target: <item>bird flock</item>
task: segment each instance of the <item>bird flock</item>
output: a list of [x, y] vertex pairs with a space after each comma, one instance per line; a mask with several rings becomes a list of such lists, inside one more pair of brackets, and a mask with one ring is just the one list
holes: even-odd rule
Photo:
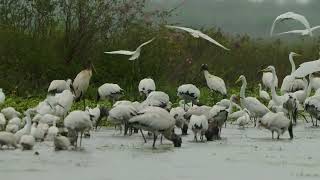
[[[147, 143], [146, 135], [153, 138], [153, 149], [159, 136], [161, 144], [164, 137], [173, 143], [174, 147], [181, 147], [183, 136], [193, 133], [195, 143], [222, 139], [222, 130], [228, 123], [237, 126], [241, 129], [252, 127], [264, 128], [270, 130], [273, 140], [275, 132], [277, 140], [287, 131], [290, 139], [294, 138], [293, 128], [298, 122], [298, 116], [304, 116], [305, 112], [310, 115], [313, 126], [317, 126], [320, 119], [320, 78], [314, 76], [320, 69], [320, 60], [311, 61], [301, 64], [297, 70], [293, 57], [303, 56], [292, 51], [289, 55], [289, 61], [291, 65], [291, 73], [284, 78], [278, 95], [278, 79], [275, 66], [270, 65], [261, 70], [261, 82], [257, 86], [259, 90], [257, 97], [247, 96], [246, 89], [248, 84], [245, 75], [241, 75], [236, 82], [241, 84], [239, 95], [232, 94], [229, 98], [227, 88], [223, 79], [210, 73], [209, 66], [203, 63], [200, 68], [206, 81], [207, 87], [213, 94], [218, 93], [223, 97], [212, 106], [201, 104], [199, 100], [201, 93], [198, 87], [193, 84], [182, 84], [177, 89], [177, 96], [181, 99], [175, 108], [168, 94], [157, 89], [155, 81], [149, 77], [141, 80], [137, 89], [144, 100], [140, 102], [120, 99], [124, 96], [125, 92], [117, 83], [105, 83], [96, 90], [96, 107], [86, 107], [85, 96], [95, 69], [91, 62], [72, 80], [54, 80], [49, 84], [47, 97], [36, 106], [28, 109], [22, 113], [17, 111], [12, 107], [6, 107], [0, 111], [0, 148], [30, 150], [38, 143], [45, 141], [53, 142], [55, 150], [74, 150], [82, 147], [82, 139], [90, 136], [90, 130], [99, 130], [104, 119], [115, 127], [115, 135], [123, 135], [129, 138], [133, 133], [140, 133], [143, 140]], [[294, 20], [303, 24], [306, 29], [277, 33], [280, 35], [293, 33], [297, 34], [313, 36], [313, 31], [318, 30], [319, 26], [312, 27], [305, 17], [293, 12], [288, 12], [278, 16], [273, 22], [270, 33], [272, 37], [276, 23], [290, 20]], [[209, 36], [199, 31], [184, 27], [167, 25], [166, 28], [174, 30], [185, 31], [195, 38], [201, 38], [225, 50], [230, 50]], [[153, 42], [155, 38], [142, 44], [134, 51], [123, 50], [106, 52], [104, 53], [113, 55], [118, 54], [130, 56], [129, 61], [135, 61], [139, 59], [143, 47]], [[77, 110], [71, 111], [73, 103], [83, 100], [83, 110]], [[107, 100], [111, 103], [111, 107], [101, 107], [98, 102]], [[5, 104], [5, 94], [0, 88], [0, 104]], [[316, 92], [311, 96], [312, 91]]]

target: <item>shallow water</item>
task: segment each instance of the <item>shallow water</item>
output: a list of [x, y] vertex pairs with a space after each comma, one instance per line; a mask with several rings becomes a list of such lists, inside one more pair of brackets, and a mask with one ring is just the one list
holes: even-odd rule
[[[272, 140], [270, 131], [251, 128], [241, 130], [230, 125], [221, 132], [223, 137], [221, 141], [198, 143], [193, 142], [192, 134], [183, 138], [182, 148], [176, 148], [168, 141], [163, 141], [164, 145], [157, 144], [157, 149], [152, 149], [152, 138], [145, 145], [139, 133], [130, 137], [114, 135], [114, 131], [105, 129], [98, 132], [93, 132], [91, 138], [83, 141], [84, 149], [79, 151], [66, 151], [54, 152], [51, 142], [38, 143], [33, 151], [9, 150], [0, 151], [0, 173], [1, 179], [45, 179], [49, 180], [58, 178], [65, 179], [102, 180], [127, 179], [154, 180], [173, 179], [193, 180], [197, 178], [206, 179], [233, 179], [241, 177], [265, 179], [273, 178], [278, 179], [320, 179], [320, 145], [319, 141], [320, 135], [320, 129], [307, 127], [300, 125], [294, 129], [295, 139], [290, 142], [288, 133], [283, 135], [282, 140]], [[34, 155], [35, 151], [40, 152], [39, 156]]]

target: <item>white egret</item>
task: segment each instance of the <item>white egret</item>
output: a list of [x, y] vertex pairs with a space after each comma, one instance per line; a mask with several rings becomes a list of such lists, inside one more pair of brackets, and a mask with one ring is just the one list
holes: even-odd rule
[[210, 42], [211, 43], [212, 43], [226, 50], [231, 50], [227, 48], [222, 45], [215, 40], [213, 39], [209, 36], [205, 34], [198, 30], [190, 29], [192, 28], [182, 27], [176, 26], [166, 25], [167, 28], [173, 29], [177, 29], [185, 31], [189, 33], [195, 38], [200, 38], [200, 37]]
[[246, 79], [244, 75], [241, 75], [237, 81], [236, 82], [242, 81], [242, 84], [240, 92], [240, 100], [241, 106], [242, 108], [246, 108], [255, 119], [258, 118], [260, 118], [270, 111], [269, 110], [264, 104], [263, 105], [260, 101], [253, 97], [246, 97], [245, 94], [247, 83]]
[[312, 33], [311, 28], [309, 23], [305, 17], [299, 14], [292, 12], [289, 12], [282, 14], [277, 17], [274, 21], [271, 28], [270, 35], [271, 37], [273, 34], [273, 33], [275, 26], [278, 21], [282, 21], [280, 22], [287, 20], [294, 20], [298, 21], [304, 25], [305, 27], [309, 32], [308, 34], [311, 36], [312, 36]]
[[135, 51], [121, 50], [117, 51], [105, 52], [103, 53], [110, 54], [116, 54], [125, 55], [132, 56], [128, 59], [131, 60], [135, 60], [139, 58], [140, 56], [141, 51], [142, 47], [152, 42], [155, 38], [152, 39], [140, 45]]
[[262, 90], [262, 87], [260, 83], [258, 84], [259, 86], [259, 97], [264, 100], [267, 101], [271, 100], [270, 99], [270, 96], [269, 95], [266, 91]]
[[[262, 82], [264, 86], [265, 87], [269, 89], [271, 89], [272, 85], [272, 73], [268, 72], [263, 72], [262, 78]], [[275, 80], [274, 84], [275, 82], [275, 86], [277, 89], [278, 85], [278, 79], [277, 75]]]
[[281, 93], [283, 94], [291, 92], [295, 92], [295, 91], [304, 89], [306, 88], [305, 85], [304, 81], [300, 79], [296, 79], [296, 77], [292, 75], [296, 70], [296, 68], [295, 64], [293, 60], [293, 57], [297, 56], [301, 56], [299, 54], [292, 52], [290, 52], [289, 57], [289, 62], [290, 60], [292, 71], [291, 69], [291, 74], [286, 76], [283, 80], [281, 87]]
[[318, 29], [320, 29], [320, 26], [314, 26], [316, 27], [312, 27], [309, 31], [309, 29], [297, 30], [293, 30], [285, 32], [279, 33], [277, 35], [292, 34], [299, 34], [303, 36], [311, 35], [310, 32], [312, 32]]
[[21, 137], [19, 143], [21, 146], [23, 150], [31, 150], [35, 144], [35, 139], [33, 135], [31, 135], [31, 119], [30, 115], [31, 111], [30, 113], [31, 110], [28, 110], [25, 112], [27, 124], [26, 125], [26, 129], [24, 133]]

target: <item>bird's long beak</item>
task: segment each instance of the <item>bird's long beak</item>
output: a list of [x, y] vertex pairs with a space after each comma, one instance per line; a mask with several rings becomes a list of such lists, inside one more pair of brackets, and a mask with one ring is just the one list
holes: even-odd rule
[[92, 62], [91, 64], [92, 68], [95, 73], [97, 73], [97, 72], [94, 65], [93, 64]]
[[266, 68], [259, 71], [260, 72], [269, 72], [268, 68]]
[[240, 77], [239, 79], [234, 82], [237, 83], [241, 81]]
[[59, 103], [57, 103], [57, 106], [59, 106], [63, 108], [64, 109], [65, 109], [64, 106], [63, 106]]

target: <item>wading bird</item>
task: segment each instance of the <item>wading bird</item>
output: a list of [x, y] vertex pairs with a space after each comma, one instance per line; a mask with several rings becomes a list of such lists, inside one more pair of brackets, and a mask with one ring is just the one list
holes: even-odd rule
[[2, 88], [0, 88], [0, 105], [4, 103], [5, 101], [5, 94], [3, 92]]
[[88, 67], [84, 70], [81, 71], [76, 77], [73, 82], [73, 88], [75, 96], [75, 98], [76, 102], [81, 101], [79, 100], [83, 99], [84, 106], [83, 109], [85, 110], [86, 105], [85, 104], [85, 94], [89, 86], [91, 77], [92, 77], [92, 70], [96, 72], [94, 67], [92, 63], [90, 63]]
[[156, 86], [154, 80], [150, 78], [144, 78], [146, 79], [142, 79], [139, 83], [138, 87], [140, 94], [144, 94], [146, 98], [151, 92], [152, 92], [156, 90]]
[[227, 92], [226, 86], [224, 80], [217, 76], [211, 75], [208, 71], [208, 65], [206, 64], [202, 64], [201, 67], [201, 71], [203, 71], [206, 81], [207, 85], [211, 91], [215, 91], [221, 93], [225, 98], [227, 94]]
[[48, 89], [48, 93], [51, 94], [61, 93], [65, 90], [71, 90], [72, 86], [72, 80], [70, 79], [66, 80], [53, 80], [50, 84]]

